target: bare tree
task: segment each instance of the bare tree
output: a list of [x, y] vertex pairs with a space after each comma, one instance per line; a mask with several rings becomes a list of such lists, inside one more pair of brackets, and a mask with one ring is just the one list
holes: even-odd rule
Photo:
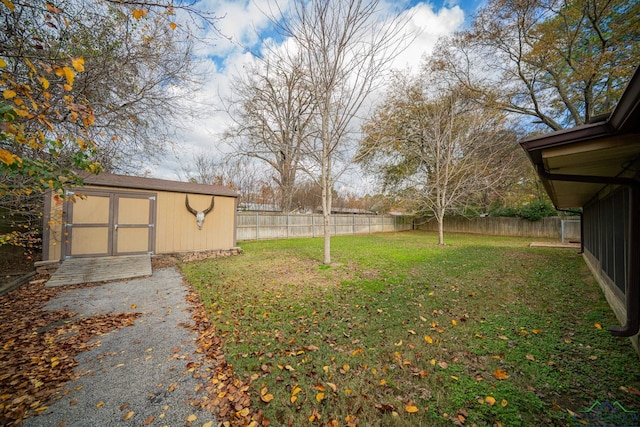
[[[183, 165], [178, 173], [181, 179], [204, 184], [213, 184], [222, 185], [238, 192], [240, 201], [248, 203], [264, 203], [264, 195], [275, 191], [265, 189], [270, 186], [265, 172], [248, 157], [236, 156], [217, 157], [206, 153], [198, 153], [193, 156], [191, 161], [187, 165]], [[268, 203], [273, 203], [274, 199], [270, 198]]]
[[[394, 58], [400, 53], [410, 36], [406, 30], [406, 20], [386, 16], [379, 1], [347, 0], [295, 0], [289, 9], [272, 18], [280, 33], [291, 42], [302, 58], [308, 87], [311, 91], [315, 114], [316, 133], [310, 141], [308, 153], [316, 165], [307, 167], [307, 171], [316, 176], [322, 189], [322, 206], [324, 221], [324, 264], [331, 264], [330, 245], [330, 223], [333, 188], [342, 170], [337, 170], [336, 165], [349, 143], [355, 140], [357, 115]], [[390, 18], [384, 22], [381, 17]]]
[[480, 108], [459, 87], [449, 88], [443, 87], [437, 92], [427, 92], [438, 85], [436, 75], [431, 79], [399, 76], [391, 88], [386, 101], [379, 108], [376, 114], [364, 127], [365, 138], [361, 142], [359, 160], [371, 171], [378, 174], [385, 190], [397, 193], [408, 206], [419, 211], [430, 213], [436, 218], [439, 226], [439, 244], [444, 244], [443, 226], [445, 213], [472, 203], [485, 192], [493, 189], [513, 170], [508, 167], [518, 153], [515, 133], [507, 128], [507, 116], [494, 110]]
[[224, 138], [233, 145], [238, 153], [264, 161], [274, 172], [273, 179], [279, 190], [279, 205], [282, 210], [287, 212], [291, 210], [297, 175], [302, 157], [303, 143], [310, 135], [314, 107], [300, 58], [280, 50], [272, 52], [247, 69], [245, 75], [235, 80], [233, 84], [234, 99], [229, 101], [227, 111], [234, 124], [225, 134]]

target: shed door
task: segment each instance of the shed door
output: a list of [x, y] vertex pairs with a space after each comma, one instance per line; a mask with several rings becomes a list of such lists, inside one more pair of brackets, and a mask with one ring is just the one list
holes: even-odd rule
[[99, 191], [82, 190], [78, 191], [88, 196], [83, 199], [78, 198], [75, 203], [67, 202], [67, 235], [65, 251], [65, 257], [109, 256], [146, 253], [153, 253], [154, 249], [155, 207], [155, 193], [115, 193]]

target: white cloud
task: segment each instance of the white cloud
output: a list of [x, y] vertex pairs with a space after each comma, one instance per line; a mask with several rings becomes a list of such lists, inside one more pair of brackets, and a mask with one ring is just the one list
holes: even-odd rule
[[[269, 12], [269, 5], [273, 1], [265, 0], [235, 2], [237, 1], [205, 0], [198, 4], [224, 18], [219, 21], [219, 29], [233, 41], [219, 39], [214, 43], [199, 45], [196, 53], [205, 62], [201, 65], [207, 70], [206, 83], [197, 91], [187, 94], [187, 99], [201, 112], [197, 116], [185, 118], [182, 124], [184, 129], [174, 150], [158, 165], [149, 167], [150, 174], [155, 177], [169, 179], [179, 179], [181, 167], [189, 163], [195, 153], [203, 153], [229, 152], [229, 148], [221, 144], [220, 137], [230, 120], [223, 111], [219, 98], [230, 95], [230, 84], [234, 76], [243, 71], [243, 67], [253, 61], [252, 55], [242, 48], [248, 45], [256, 47], [261, 44], [256, 31], [266, 34], [269, 22], [263, 12]], [[425, 54], [430, 54], [439, 37], [451, 33], [463, 25], [465, 14], [459, 6], [445, 7], [435, 10], [430, 3], [420, 3], [402, 13], [410, 16], [409, 29], [417, 31], [418, 35], [413, 43], [396, 58], [393, 66], [398, 69], [417, 68]], [[284, 9], [286, 2], [282, 1], [279, 6]], [[224, 58], [223, 64], [219, 58]]]

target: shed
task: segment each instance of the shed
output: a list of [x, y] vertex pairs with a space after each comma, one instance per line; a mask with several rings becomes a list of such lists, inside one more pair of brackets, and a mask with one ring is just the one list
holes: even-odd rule
[[68, 190], [66, 195], [74, 197], [75, 202], [51, 193], [46, 196], [43, 241], [43, 261], [61, 261], [68, 258], [114, 256], [140, 254], [160, 254], [232, 250], [236, 245], [236, 218], [237, 194], [227, 187], [140, 177], [102, 173], [98, 175], [83, 174], [84, 186]]
[[610, 305], [623, 326], [610, 328], [611, 333], [617, 336], [630, 337], [635, 348], [639, 351], [640, 307], [640, 66], [633, 75], [616, 107], [611, 114], [595, 118], [591, 123], [522, 140], [521, 145], [527, 153], [554, 204], [559, 208], [582, 208], [582, 240], [584, 258], [597, 279]]

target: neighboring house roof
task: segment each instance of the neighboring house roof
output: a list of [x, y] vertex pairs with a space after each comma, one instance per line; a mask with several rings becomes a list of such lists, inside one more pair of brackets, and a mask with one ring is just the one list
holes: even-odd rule
[[196, 183], [175, 181], [159, 179], [103, 173], [96, 175], [85, 172], [78, 173], [83, 179], [85, 185], [103, 186], [108, 187], [127, 188], [186, 193], [234, 197], [238, 196], [236, 192], [226, 187], [219, 185], [200, 184]]
[[640, 158], [640, 67], [637, 68], [615, 109], [610, 115], [597, 117], [592, 123], [525, 139], [519, 143], [526, 152], [541, 178], [544, 186], [557, 208], [582, 207], [595, 197], [606, 185], [615, 184], [627, 178], [635, 177], [638, 170], [637, 162]]

